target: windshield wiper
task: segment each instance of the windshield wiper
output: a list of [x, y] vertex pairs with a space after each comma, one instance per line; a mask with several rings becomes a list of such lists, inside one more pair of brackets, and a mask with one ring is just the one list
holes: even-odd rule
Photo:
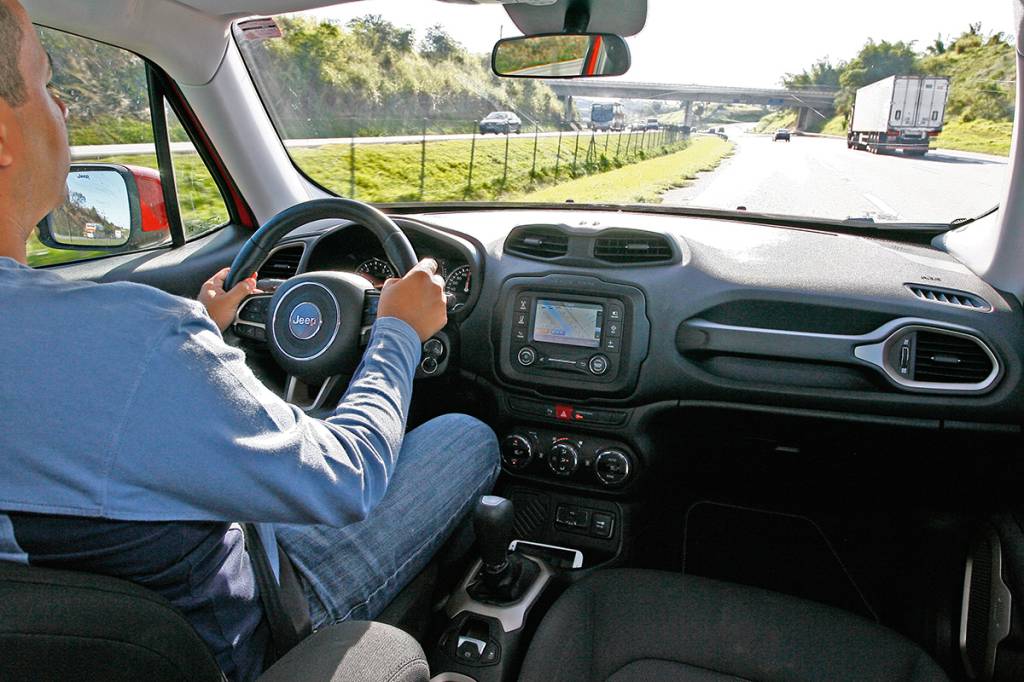
[[991, 215], [999, 209], [999, 204], [996, 204], [995, 206], [974, 217], [968, 218], [959, 218], [955, 219], [949, 223], [949, 228], [959, 228]]

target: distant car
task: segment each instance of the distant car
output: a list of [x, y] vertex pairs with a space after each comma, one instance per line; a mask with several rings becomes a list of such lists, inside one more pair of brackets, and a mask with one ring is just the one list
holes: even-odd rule
[[723, 127], [719, 127], [717, 130], [718, 133], [723, 134], [725, 133], [725, 128]]
[[521, 120], [515, 113], [506, 111], [500, 111], [496, 112], [492, 112], [482, 119], [479, 125], [479, 130], [481, 134], [493, 133], [497, 134], [508, 133], [519, 133], [521, 130]]
[[649, 130], [659, 130], [660, 126], [658, 119], [653, 117], [647, 119], [644, 129]]
[[784, 140], [789, 142], [791, 138], [791, 134], [789, 130], [785, 128], [779, 128], [775, 133], [773, 137], [773, 141]]

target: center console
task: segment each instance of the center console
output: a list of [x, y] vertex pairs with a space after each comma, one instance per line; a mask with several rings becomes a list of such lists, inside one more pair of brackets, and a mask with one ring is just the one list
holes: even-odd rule
[[635, 385], [639, 367], [647, 352], [649, 329], [642, 292], [634, 287], [609, 283], [599, 279], [549, 275], [542, 277], [518, 277], [507, 280], [502, 289], [495, 328], [499, 330], [499, 367], [502, 377], [513, 383], [556, 389], [561, 393], [613, 394], [626, 392]]

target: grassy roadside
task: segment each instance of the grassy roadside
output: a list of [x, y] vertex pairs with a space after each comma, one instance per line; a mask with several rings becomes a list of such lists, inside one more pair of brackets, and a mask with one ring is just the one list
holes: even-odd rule
[[701, 137], [694, 140], [686, 149], [657, 158], [640, 162], [631, 166], [592, 176], [578, 179], [518, 196], [516, 200], [543, 202], [560, 202], [570, 198], [579, 203], [658, 203], [662, 193], [671, 188], [684, 186], [700, 172], [714, 169], [733, 149], [733, 144], [716, 137]]

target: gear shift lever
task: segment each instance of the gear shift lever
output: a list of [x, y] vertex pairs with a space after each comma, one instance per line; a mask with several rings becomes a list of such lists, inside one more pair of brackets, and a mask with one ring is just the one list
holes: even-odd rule
[[501, 497], [488, 495], [480, 498], [475, 509], [473, 522], [477, 548], [480, 554], [482, 563], [481, 579], [468, 588], [471, 596], [479, 601], [494, 604], [507, 604], [517, 601], [539, 575], [539, 566], [534, 562], [519, 555], [509, 553], [508, 547], [512, 538], [514, 518], [514, 508], [511, 501]]
[[473, 525], [477, 544], [483, 564], [485, 575], [499, 576], [509, 568], [508, 547], [512, 539], [514, 516], [514, 510], [512, 502], [502, 497], [487, 495], [480, 497], [475, 509]]

